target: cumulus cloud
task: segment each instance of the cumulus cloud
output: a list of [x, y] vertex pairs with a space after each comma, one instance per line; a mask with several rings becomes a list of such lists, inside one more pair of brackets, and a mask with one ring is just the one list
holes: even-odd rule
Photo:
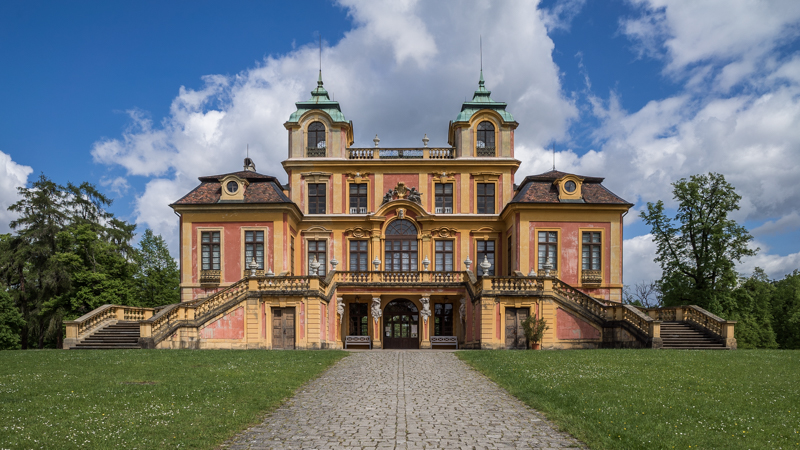
[[10, 155], [0, 151], [0, 233], [6, 233], [10, 232], [9, 223], [16, 218], [16, 215], [8, 210], [8, 207], [19, 200], [17, 188], [26, 186], [29, 175], [33, 172], [32, 167], [21, 165], [13, 161]]
[[657, 247], [651, 234], [639, 236], [623, 240], [624, 284], [631, 285], [641, 282], [645, 282], [654, 281], [661, 278], [661, 268], [654, 260], [656, 253]]
[[[562, 91], [558, 70], [551, 57], [554, 46], [547, 33], [542, 14], [535, 2], [475, 2], [469, 9], [455, 3], [405, 1], [383, 2], [342, 0], [356, 25], [338, 42], [323, 49], [322, 64], [325, 87], [342, 106], [345, 116], [354, 122], [356, 146], [370, 146], [373, 136], [378, 133], [384, 146], [419, 146], [424, 133], [430, 137], [432, 145], [447, 145], [447, 124], [458, 114], [461, 102], [477, 88], [479, 65], [478, 35], [483, 33], [484, 75], [494, 99], [507, 102], [517, 121], [526, 125], [518, 130], [516, 139], [531, 148], [540, 148], [553, 138], [563, 138], [578, 109]], [[286, 132], [282, 125], [295, 109], [294, 102], [308, 99], [315, 84], [318, 67], [318, 48], [313, 42], [282, 55], [272, 55], [257, 66], [231, 76], [206, 76], [200, 89], [182, 87], [172, 103], [169, 116], [156, 123], [141, 110], [128, 111], [132, 122], [119, 138], [96, 141], [91, 154], [98, 163], [122, 166], [128, 175], [153, 177], [136, 201], [136, 220], [166, 237], [174, 251], [177, 247], [177, 220], [168, 205], [197, 185], [196, 176], [239, 170], [247, 144], [259, 171], [286, 179], [279, 162], [287, 156]]]
[[[586, 113], [601, 123], [592, 133], [597, 148], [581, 154], [567, 148], [556, 152], [557, 168], [585, 175], [606, 177], [606, 186], [641, 209], [644, 202], [662, 199], [671, 205], [671, 183], [680, 178], [710, 171], [723, 173], [743, 197], [739, 220], [790, 216], [800, 212], [800, 190], [793, 189], [800, 164], [800, 56], [782, 53], [782, 45], [797, 37], [800, 3], [792, 1], [755, 2], [674, 2], [667, 0], [636, 0], [638, 16], [622, 19], [619, 28], [644, 57], [654, 57], [663, 62], [665, 74], [684, 86], [667, 98], [655, 98], [637, 111], [627, 111], [615, 92], [605, 97], [592, 93], [589, 72], [585, 92], [565, 94], [552, 55], [554, 47], [547, 30], [565, 29], [583, 3], [575, 0], [541, 11], [535, 2], [476, 1], [469, 8], [450, 2], [340, 0], [355, 24], [341, 40], [323, 48], [324, 86], [342, 106], [345, 116], [354, 122], [355, 146], [369, 146], [376, 133], [384, 146], [418, 146], [426, 133], [432, 146], [447, 145], [447, 123], [455, 117], [463, 100], [476, 88], [479, 61], [478, 34], [483, 34], [483, 65], [487, 86], [496, 100], [505, 101], [520, 125], [515, 134], [517, 157], [523, 163], [518, 175], [544, 172], [552, 167], [551, 141], [570, 142], [569, 126], [580, 117], [574, 98], [586, 95], [591, 108]], [[130, 110], [130, 124], [120, 137], [96, 141], [92, 153], [98, 163], [121, 166], [129, 175], [151, 178], [136, 202], [136, 220], [163, 235], [176, 250], [178, 224], [168, 205], [197, 185], [197, 176], [238, 170], [247, 144], [260, 172], [285, 178], [279, 162], [287, 156], [284, 122], [295, 108], [294, 102], [308, 99], [318, 71], [318, 45], [310, 42], [282, 55], [271, 55], [257, 65], [232, 76], [208, 75], [198, 88], [181, 87], [167, 117], [155, 122], [144, 111]], [[638, 236], [625, 240], [626, 282], [658, 278], [650, 236]], [[781, 219], [758, 232], [788, 226], [792, 219]], [[636, 210], [626, 216], [626, 225], [635, 222]]]

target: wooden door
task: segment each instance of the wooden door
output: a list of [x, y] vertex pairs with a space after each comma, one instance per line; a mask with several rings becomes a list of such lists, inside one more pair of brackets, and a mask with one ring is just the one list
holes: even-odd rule
[[506, 312], [505, 316], [506, 322], [505, 345], [507, 349], [527, 349], [527, 342], [522, 324], [529, 314], [528, 308], [506, 308]]
[[272, 344], [272, 349], [294, 349], [295, 347], [294, 308], [272, 308], [273, 313], [272, 318], [273, 329]]
[[419, 325], [419, 315], [416, 306], [411, 302], [407, 300], [395, 300], [388, 304], [383, 313], [383, 324], [384, 348], [389, 349], [418, 349], [421, 329]]

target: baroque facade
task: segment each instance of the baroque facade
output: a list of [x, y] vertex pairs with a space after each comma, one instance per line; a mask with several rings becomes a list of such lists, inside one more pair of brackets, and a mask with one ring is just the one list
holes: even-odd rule
[[197, 187], [171, 205], [180, 218], [181, 303], [152, 309], [106, 305], [67, 325], [67, 349], [103, 327], [120, 322], [139, 322], [138, 346], [149, 348], [424, 348], [447, 347], [493, 349], [530, 347], [522, 328], [526, 317], [544, 318], [547, 325], [540, 348], [661, 347], [660, 322], [688, 322], [709, 332], [728, 347], [735, 347], [732, 325], [695, 307], [648, 310], [621, 304], [623, 283], [622, 266], [623, 218], [632, 205], [602, 186], [603, 179], [555, 171], [514, 179], [521, 162], [515, 159], [514, 134], [518, 125], [504, 103], [492, 100], [481, 73], [477, 90], [448, 125], [448, 148], [429, 147], [427, 135], [419, 148], [384, 148], [376, 135], [373, 148], [354, 148], [353, 123], [345, 118], [339, 103], [330, 99], [320, 78], [310, 100], [296, 103], [297, 109], [286, 122], [288, 155], [282, 164], [289, 180], [284, 186], [275, 177], [257, 172], [254, 162], [247, 157], [242, 171], [201, 177]]

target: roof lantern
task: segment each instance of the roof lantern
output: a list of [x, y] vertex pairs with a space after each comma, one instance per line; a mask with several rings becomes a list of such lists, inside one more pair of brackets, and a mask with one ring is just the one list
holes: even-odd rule
[[515, 122], [513, 116], [505, 110], [507, 103], [503, 102], [496, 102], [491, 99], [491, 92], [485, 88], [485, 83], [482, 71], [481, 69], [478, 88], [475, 92], [472, 100], [462, 104], [461, 110], [454, 122], [464, 122], [469, 121], [472, 116], [479, 111], [485, 109], [491, 109], [497, 112], [505, 122]]
[[296, 103], [297, 111], [292, 113], [287, 123], [297, 123], [304, 113], [310, 110], [320, 110], [328, 114], [331, 118], [333, 122], [347, 122], [341, 110], [339, 103], [330, 99], [328, 92], [324, 89], [323, 84], [322, 75], [320, 70], [316, 88], [310, 92], [312, 96], [310, 100]]

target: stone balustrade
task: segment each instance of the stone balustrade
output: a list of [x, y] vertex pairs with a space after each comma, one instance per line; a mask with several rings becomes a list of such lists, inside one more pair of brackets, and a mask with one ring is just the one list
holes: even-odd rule
[[72, 321], [65, 321], [66, 333], [63, 348], [68, 348], [76, 344], [82, 339], [101, 328], [115, 323], [121, 321], [139, 321], [148, 319], [152, 317], [154, 313], [154, 308], [147, 308], [119, 305], [104, 305]]
[[143, 308], [114, 305], [105, 305], [73, 321], [65, 322], [67, 329], [65, 348], [76, 343], [83, 337], [104, 326], [123, 320], [139, 321], [142, 346], [152, 348], [182, 325], [198, 326], [251, 294], [259, 296], [282, 295], [300, 295], [330, 299], [339, 286], [365, 285], [438, 285], [463, 286], [471, 298], [508, 296], [549, 297], [589, 314], [602, 323], [614, 322], [623, 324], [643, 337], [654, 347], [660, 346], [660, 325], [662, 321], [683, 321], [707, 330], [725, 340], [728, 347], [735, 348], [734, 322], [724, 320], [696, 306], [685, 306], [665, 308], [643, 308], [615, 303], [608, 303], [590, 296], [554, 277], [528, 277], [524, 276], [500, 277], [477, 277], [470, 271], [420, 271], [416, 272], [354, 271], [332, 271], [324, 278], [316, 276], [265, 276], [247, 277], [205, 298], [158, 308]]

